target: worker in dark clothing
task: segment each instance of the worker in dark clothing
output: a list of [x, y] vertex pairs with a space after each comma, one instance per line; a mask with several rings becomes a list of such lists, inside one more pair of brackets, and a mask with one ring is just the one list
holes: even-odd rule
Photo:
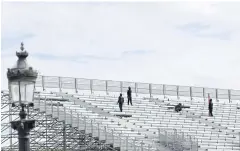
[[212, 112], [213, 110], [213, 106], [212, 99], [210, 99], [209, 102], [209, 116], [213, 116]]
[[130, 101], [131, 105], [132, 105], [132, 92], [131, 87], [129, 87], [127, 93], [128, 101], [128, 106]]
[[177, 112], [182, 111], [182, 104], [180, 102], [179, 104], [175, 106], [175, 111]]
[[123, 99], [121, 92], [119, 98], [118, 96], [118, 100], [117, 104], [119, 104], [120, 111], [122, 112], [122, 108], [124, 101], [124, 97]]

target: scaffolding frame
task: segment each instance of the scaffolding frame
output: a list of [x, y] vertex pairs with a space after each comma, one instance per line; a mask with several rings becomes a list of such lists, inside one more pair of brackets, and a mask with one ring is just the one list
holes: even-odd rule
[[[35, 128], [30, 132], [30, 143], [32, 151], [47, 151], [45, 150], [57, 151], [61, 150], [62, 151], [78, 151], [84, 150], [90, 151], [94, 150], [105, 151], [116, 151], [120, 149], [114, 148], [112, 144], [108, 144], [102, 141], [99, 141], [98, 138], [94, 137], [89, 133], [85, 133], [85, 131], [80, 130], [76, 127], [71, 126], [73, 125], [68, 124], [63, 120], [53, 117], [46, 112], [42, 112], [40, 109], [30, 108], [28, 112], [28, 118], [36, 120], [35, 124]], [[18, 136], [17, 131], [12, 130], [10, 123], [10, 121], [14, 121], [19, 119], [18, 115], [19, 113], [19, 106], [12, 107], [12, 103], [10, 102], [9, 97], [8, 91], [2, 91], [1, 94], [1, 144], [8, 143], [6, 146], [1, 148], [2, 151], [13, 151], [18, 150], [18, 142], [17, 140]], [[5, 132], [8, 131], [8, 133]]]

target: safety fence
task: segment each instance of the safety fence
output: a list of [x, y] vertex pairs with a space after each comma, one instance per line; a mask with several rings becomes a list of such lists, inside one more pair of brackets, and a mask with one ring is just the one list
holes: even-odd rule
[[95, 91], [105, 91], [107, 94], [111, 92], [126, 92], [129, 86], [132, 88], [132, 93], [139, 94], [149, 94], [151, 98], [154, 95], [175, 96], [179, 97], [181, 96], [193, 98], [194, 97], [207, 98], [209, 94], [211, 98], [220, 99], [228, 99], [230, 103], [233, 100], [240, 100], [240, 90], [221, 89], [200, 87], [182, 86], [175, 85], [157, 84], [141, 83], [135, 82], [117, 81], [107, 80], [89, 79], [79, 78], [63, 77], [49, 76], [39, 76], [36, 83], [36, 87], [42, 87], [43, 89], [50, 88], [58, 88], [60, 92], [63, 89], [75, 89], [76, 92], [83, 90], [88, 90], [92, 93]]

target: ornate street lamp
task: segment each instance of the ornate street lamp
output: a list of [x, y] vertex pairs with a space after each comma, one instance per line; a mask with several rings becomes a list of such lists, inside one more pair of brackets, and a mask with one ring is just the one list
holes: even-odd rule
[[22, 42], [20, 47], [21, 51], [15, 53], [18, 58], [16, 65], [12, 68], [8, 69], [7, 73], [9, 89], [9, 96], [13, 107], [16, 106], [20, 106], [21, 110], [19, 114], [20, 118], [20, 120], [16, 121], [11, 121], [11, 126], [13, 129], [18, 131], [19, 149], [19, 151], [30, 151], [29, 134], [30, 130], [34, 128], [35, 126], [35, 120], [30, 120], [26, 119], [27, 114], [25, 110], [24, 109], [26, 108], [33, 107], [34, 92], [35, 84], [38, 74], [36, 70], [33, 70], [33, 68], [27, 64], [26, 58], [28, 57], [28, 53], [25, 49], [24, 51], [24, 46]]

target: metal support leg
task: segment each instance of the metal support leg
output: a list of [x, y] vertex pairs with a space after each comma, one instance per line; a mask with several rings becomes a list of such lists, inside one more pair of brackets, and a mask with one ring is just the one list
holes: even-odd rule
[[161, 139], [160, 128], [158, 128], [158, 135], [159, 139], [158, 137], [159, 141], [159, 144], [161, 144]]
[[48, 138], [47, 140], [48, 136], [48, 129], [47, 120], [47, 116], [45, 116], [46, 128], [46, 136], [45, 134], [46, 138], [46, 149], [48, 149], [48, 145], [47, 147], [48, 143]]
[[166, 130], [165, 132], [165, 137], [166, 147], [168, 147], [168, 134]]
[[239, 148], [240, 146], [240, 131], [239, 133]]
[[[198, 151], [198, 138], [196, 141], [196, 150]], [[240, 136], [240, 135], [239, 134], [239, 136]], [[240, 145], [240, 142], [239, 143]]]
[[105, 132], [104, 136], [105, 134], [105, 139], [106, 143], [108, 143], [107, 132], [107, 128], [108, 127], [104, 126], [104, 134]]
[[126, 150], [128, 150], [128, 136], [126, 136]]
[[176, 147], [177, 142], [176, 144], [177, 140], [176, 142], [177, 139], [177, 131], [178, 130], [174, 129], [174, 140], [173, 144], [174, 150]]
[[122, 148], [121, 143], [121, 138], [119, 133], [119, 135], [120, 147], [121, 148]]
[[[8, 111], [9, 115], [8, 114], [9, 117], [9, 121], [12, 121], [12, 109], [10, 101], [10, 98], [9, 101], [9, 113]], [[13, 150], [12, 147], [12, 135], [10, 138], [10, 149]], [[12, 134], [12, 128], [9, 129], [9, 134]]]
[[100, 127], [99, 123], [97, 123], [98, 131], [98, 138], [100, 142]]
[[91, 133], [93, 137], [93, 123], [91, 119]]
[[88, 126], [86, 124], [87, 120], [86, 122], [86, 117], [84, 115], [84, 131], [85, 135], [84, 140], [85, 148], [87, 148], [87, 130], [86, 126]]
[[193, 144], [191, 136], [190, 137], [190, 143], [191, 147], [190, 145], [190, 151], [192, 151], [192, 145], [193, 147], [192, 143]]
[[63, 121], [63, 151], [66, 151], [66, 128], [65, 121]]
[[143, 146], [143, 140], [141, 143], [141, 151], [144, 151]]
[[133, 143], [134, 147], [134, 151], [136, 151], [136, 138], [135, 136]]
[[148, 151], [150, 151], [151, 147], [149, 143], [148, 146]]

